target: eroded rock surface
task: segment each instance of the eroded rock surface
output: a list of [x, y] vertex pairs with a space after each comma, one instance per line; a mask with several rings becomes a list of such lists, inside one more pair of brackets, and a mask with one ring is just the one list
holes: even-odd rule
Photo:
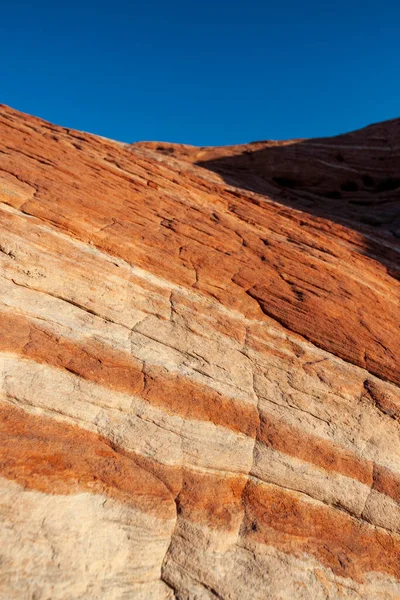
[[129, 145], [58, 127], [3, 106], [0, 111], [0, 436], [1, 440], [0, 481], [0, 597], [6, 599], [123, 599], [392, 600], [400, 598], [400, 481], [399, 258], [400, 121], [388, 122], [337, 138], [282, 143], [264, 142], [229, 148], [205, 148], [149, 143]]

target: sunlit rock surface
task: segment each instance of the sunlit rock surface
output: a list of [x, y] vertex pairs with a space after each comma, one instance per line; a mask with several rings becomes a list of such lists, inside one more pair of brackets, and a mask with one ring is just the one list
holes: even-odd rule
[[223, 148], [205, 148], [153, 143], [125, 144], [58, 127], [3, 106], [0, 110], [0, 477], [0, 598], [9, 600], [123, 599], [392, 600], [400, 598], [400, 371], [399, 367], [400, 121], [392, 121], [336, 138], [306, 141], [266, 142]]

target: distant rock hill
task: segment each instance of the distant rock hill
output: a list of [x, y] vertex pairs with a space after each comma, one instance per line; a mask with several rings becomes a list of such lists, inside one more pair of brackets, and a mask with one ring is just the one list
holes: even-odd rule
[[400, 598], [400, 257], [400, 119], [334, 138], [254, 143], [242, 146], [204, 148], [151, 142], [128, 145], [53, 125], [1, 105], [0, 110], [0, 520], [0, 599], [197, 600], [394, 600]]

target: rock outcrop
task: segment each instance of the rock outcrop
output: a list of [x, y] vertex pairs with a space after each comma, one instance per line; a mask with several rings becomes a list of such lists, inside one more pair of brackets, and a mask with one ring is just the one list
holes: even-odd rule
[[148, 143], [129, 145], [58, 127], [3, 106], [0, 110], [0, 453], [0, 598], [10, 600], [122, 599], [393, 600], [400, 598], [400, 371], [399, 367], [400, 121], [388, 122], [337, 138], [279, 143], [265, 142], [222, 149]]

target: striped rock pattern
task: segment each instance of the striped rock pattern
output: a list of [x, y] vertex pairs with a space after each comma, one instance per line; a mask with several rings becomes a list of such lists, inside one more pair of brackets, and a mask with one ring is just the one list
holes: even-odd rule
[[335, 139], [210, 149], [147, 143], [128, 145], [51, 125], [3, 106], [0, 111], [0, 513], [0, 599], [125, 599], [384, 600], [400, 598], [400, 428], [398, 202], [395, 171], [400, 172], [400, 122], [390, 122]]

